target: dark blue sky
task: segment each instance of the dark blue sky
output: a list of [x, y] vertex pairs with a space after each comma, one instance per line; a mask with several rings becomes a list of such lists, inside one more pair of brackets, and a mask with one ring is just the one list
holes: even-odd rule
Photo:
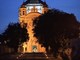
[[[0, 0], [0, 33], [4, 31], [5, 28], [6, 30], [7, 25], [11, 22], [18, 22], [18, 10], [20, 6], [24, 0]], [[49, 6], [49, 8], [55, 8], [63, 11], [66, 12], [75, 14], [76, 17], [79, 22], [80, 20], [80, 16], [79, 18], [80, 14], [80, 0], [46, 0], [46, 1]]]

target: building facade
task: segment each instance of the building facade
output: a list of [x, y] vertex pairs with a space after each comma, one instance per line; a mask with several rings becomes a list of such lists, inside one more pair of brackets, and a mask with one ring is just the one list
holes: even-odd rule
[[19, 21], [21, 25], [21, 27], [24, 27], [25, 26], [28, 31], [29, 36], [29, 40], [25, 42], [22, 44], [21, 45], [18, 49], [19, 52], [31, 52], [29, 53], [34, 52], [46, 52], [45, 48], [44, 47], [40, 47], [42, 46], [37, 42], [37, 39], [34, 35], [34, 30], [33, 32], [34, 27], [33, 22], [34, 21], [36, 17], [38, 17], [42, 14], [43, 14], [48, 11], [48, 7], [45, 1], [37, 0], [27, 0], [27, 1], [22, 3], [21, 7], [19, 9]]

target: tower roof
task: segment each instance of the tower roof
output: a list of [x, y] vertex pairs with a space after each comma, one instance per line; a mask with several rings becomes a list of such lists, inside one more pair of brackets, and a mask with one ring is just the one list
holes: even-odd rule
[[26, 2], [22, 2], [24, 3], [20, 6], [23, 7], [25, 6], [23, 5], [30, 4], [36, 4], [41, 3], [44, 7], [48, 7], [48, 5], [46, 4], [47, 3], [40, 0], [27, 0]]
[[41, 0], [29, 0], [29, 3], [40, 3]]

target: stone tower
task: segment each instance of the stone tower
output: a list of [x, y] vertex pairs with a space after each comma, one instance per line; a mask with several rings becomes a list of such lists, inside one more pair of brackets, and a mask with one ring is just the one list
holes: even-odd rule
[[27, 1], [22, 3], [21, 7], [19, 9], [19, 21], [22, 27], [26, 27], [26, 28], [28, 31], [29, 36], [29, 40], [27, 41], [22, 44], [21, 43], [22, 49], [20, 46], [18, 49], [19, 52], [31, 52], [29, 53], [34, 52], [46, 52], [44, 47], [40, 47], [42, 46], [37, 42], [37, 39], [34, 35], [34, 31], [33, 30], [34, 28], [33, 23], [34, 19], [42, 14], [43, 14], [48, 11], [48, 7], [46, 3], [47, 2], [44, 2], [40, 0], [27, 0]]

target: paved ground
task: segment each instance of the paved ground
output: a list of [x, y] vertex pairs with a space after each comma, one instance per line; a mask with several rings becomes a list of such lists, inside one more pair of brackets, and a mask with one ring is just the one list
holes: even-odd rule
[[0, 60], [54, 60], [52, 56], [48, 54], [42, 53], [17, 53], [15, 54], [8, 54], [2, 55], [0, 56]]

